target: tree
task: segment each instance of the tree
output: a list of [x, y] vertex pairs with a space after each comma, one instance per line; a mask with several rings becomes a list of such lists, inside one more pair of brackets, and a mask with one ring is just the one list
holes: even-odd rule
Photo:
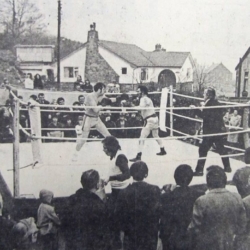
[[205, 87], [209, 82], [208, 75], [206, 73], [207, 68], [206, 65], [199, 64], [196, 62], [195, 61], [194, 76], [194, 81], [198, 86], [198, 91], [199, 93], [203, 92], [203, 91]]
[[8, 48], [12, 48], [16, 44], [21, 42], [24, 36], [28, 36], [35, 35], [39, 32], [41, 32], [45, 27], [43, 23], [42, 24], [43, 16], [39, 11], [39, 10], [33, 2], [32, 4], [32, 0], [0, 0], [1, 4], [0, 15], [0, 23], [4, 29], [4, 33], [3, 34], [5, 41], [2, 41], [3, 43], [2, 47]]

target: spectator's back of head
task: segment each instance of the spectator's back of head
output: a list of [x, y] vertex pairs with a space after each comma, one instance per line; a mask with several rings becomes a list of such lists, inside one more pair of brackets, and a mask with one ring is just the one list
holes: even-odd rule
[[250, 147], [248, 147], [245, 151], [245, 156], [244, 154], [245, 158], [245, 162], [246, 164], [250, 164]]
[[130, 168], [130, 174], [133, 178], [134, 180], [139, 181], [144, 181], [142, 180], [148, 176], [148, 168], [146, 163], [142, 161], [138, 161], [134, 163], [133, 163]]
[[91, 170], [86, 171], [82, 173], [81, 179], [81, 183], [83, 188], [89, 190], [94, 189], [98, 189], [98, 184], [100, 179], [99, 174], [96, 170], [91, 169]]
[[48, 190], [42, 189], [39, 194], [39, 199], [40, 197], [41, 202], [48, 204], [50, 204], [52, 200], [54, 195], [53, 192], [52, 192]]
[[221, 188], [225, 188], [227, 180], [227, 177], [223, 169], [220, 167], [216, 165], [213, 165], [207, 168], [207, 170], [206, 181], [207, 179], [207, 185], [209, 189]]
[[242, 197], [243, 198], [249, 195], [250, 195], [250, 167], [244, 167], [242, 168], [237, 170], [234, 175], [233, 178], [233, 183], [236, 185], [238, 192]]
[[175, 180], [177, 185], [182, 186], [188, 186], [192, 180], [193, 176], [193, 172], [192, 168], [188, 165], [184, 164], [180, 165], [176, 168], [174, 175]]

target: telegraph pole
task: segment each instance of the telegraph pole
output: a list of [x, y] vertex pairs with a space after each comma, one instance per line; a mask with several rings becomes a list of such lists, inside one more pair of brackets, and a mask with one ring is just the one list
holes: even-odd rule
[[57, 81], [58, 89], [61, 90], [60, 71], [60, 48], [61, 32], [61, 8], [62, 10], [61, 4], [61, 0], [58, 0], [58, 28], [57, 45]]

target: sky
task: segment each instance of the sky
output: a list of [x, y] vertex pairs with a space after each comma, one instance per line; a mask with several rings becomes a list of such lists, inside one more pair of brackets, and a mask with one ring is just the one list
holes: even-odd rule
[[[96, 29], [99, 33], [99, 39], [134, 44], [147, 51], [153, 51], [156, 44], [160, 43], [167, 51], [180, 51], [191, 52], [193, 58], [197, 59], [198, 63], [209, 66], [213, 63], [222, 63], [235, 75], [235, 67], [250, 45], [250, 0], [61, 0], [62, 6], [62, 27], [61, 34], [63, 37], [82, 42], [86, 42], [87, 38], [87, 33], [91, 23], [96, 22]], [[55, 35], [57, 34], [57, 0], [35, 0], [40, 10], [44, 15], [44, 21], [47, 26], [48, 32]]]

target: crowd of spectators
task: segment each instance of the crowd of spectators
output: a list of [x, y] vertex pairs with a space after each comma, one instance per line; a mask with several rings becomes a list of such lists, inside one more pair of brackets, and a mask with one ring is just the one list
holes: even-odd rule
[[[97, 171], [92, 169], [83, 172], [80, 180], [82, 187], [73, 194], [65, 199], [63, 205], [66, 209], [62, 212], [53, 202], [53, 192], [45, 189], [40, 191], [40, 200], [35, 217], [30, 217], [15, 221], [3, 213], [3, 201], [0, 195], [0, 250], [45, 250], [70, 249], [80, 250], [84, 249], [99, 250], [119, 249], [128, 250], [229, 250], [250, 249], [250, 190], [249, 186], [250, 168], [250, 148], [246, 149], [245, 156], [246, 167], [237, 170], [233, 177], [233, 185], [227, 183], [227, 175], [221, 167], [214, 165], [207, 167], [206, 186], [192, 186], [193, 172], [192, 168], [186, 164], [182, 164], [177, 167], [174, 173], [175, 184], [164, 185], [161, 189], [155, 185], [149, 184], [145, 180], [150, 174], [147, 164], [142, 161], [137, 161], [129, 167], [127, 157], [122, 153], [119, 143], [115, 137], [110, 136], [103, 140], [103, 148], [108, 157], [113, 158], [112, 169], [108, 178], [102, 179]], [[110, 181], [112, 189], [111, 194], [105, 194], [105, 186]]]

